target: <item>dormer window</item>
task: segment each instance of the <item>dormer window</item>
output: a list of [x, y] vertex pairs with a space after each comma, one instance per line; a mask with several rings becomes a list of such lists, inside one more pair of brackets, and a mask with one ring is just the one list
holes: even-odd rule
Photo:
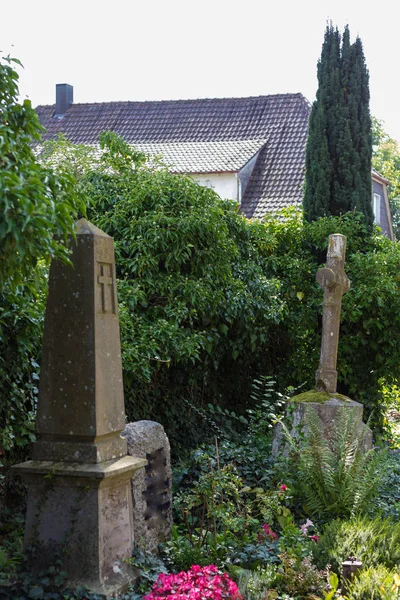
[[374, 192], [373, 197], [373, 210], [375, 223], [380, 224], [380, 219], [381, 199], [381, 195]]

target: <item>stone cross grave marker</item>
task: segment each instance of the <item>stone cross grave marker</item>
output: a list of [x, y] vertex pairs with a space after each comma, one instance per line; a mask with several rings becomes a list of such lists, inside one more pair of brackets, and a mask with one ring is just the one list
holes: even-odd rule
[[342, 295], [350, 289], [350, 282], [344, 271], [346, 244], [346, 237], [340, 234], [330, 234], [329, 239], [326, 266], [318, 270], [316, 277], [317, 281], [324, 290], [323, 305], [323, 314], [322, 337], [319, 368], [316, 373], [316, 389], [333, 394], [337, 392], [337, 373], [336, 369], [341, 309]]
[[31, 565], [32, 570], [49, 568], [56, 560], [62, 560], [64, 569], [68, 574], [68, 586], [84, 584], [103, 598], [109, 598], [125, 589], [131, 579], [122, 561], [131, 555], [133, 536], [131, 496], [131, 479], [136, 471], [147, 464], [146, 459], [127, 456], [127, 442], [120, 435], [125, 426], [125, 417], [113, 239], [83, 218], [76, 225], [76, 240], [70, 240], [72, 265], [53, 260], [50, 270], [36, 426], [38, 439], [33, 448], [33, 460], [13, 467], [25, 478], [28, 488], [27, 513], [25, 531], [25, 546], [35, 545], [39, 548], [38, 562]]

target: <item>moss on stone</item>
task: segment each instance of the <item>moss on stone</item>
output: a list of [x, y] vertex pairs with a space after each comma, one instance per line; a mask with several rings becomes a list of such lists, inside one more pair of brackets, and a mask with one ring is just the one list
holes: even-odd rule
[[341, 394], [335, 393], [331, 393], [320, 391], [315, 389], [304, 392], [293, 397], [290, 400], [294, 402], [303, 402], [324, 403], [331, 399], [335, 399], [346, 402], [350, 402], [352, 400], [350, 398]]

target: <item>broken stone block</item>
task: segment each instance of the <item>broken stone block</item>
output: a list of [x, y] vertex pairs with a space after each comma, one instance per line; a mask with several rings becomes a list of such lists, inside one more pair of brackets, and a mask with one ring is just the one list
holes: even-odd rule
[[134, 533], [135, 546], [145, 551], [156, 552], [158, 544], [170, 538], [172, 523], [172, 494], [171, 490], [172, 476], [170, 457], [170, 447], [168, 439], [163, 428], [159, 423], [144, 420], [128, 424], [122, 433], [127, 442], [128, 453], [132, 458], [146, 459], [147, 463], [145, 469], [136, 472], [132, 478], [132, 494]]

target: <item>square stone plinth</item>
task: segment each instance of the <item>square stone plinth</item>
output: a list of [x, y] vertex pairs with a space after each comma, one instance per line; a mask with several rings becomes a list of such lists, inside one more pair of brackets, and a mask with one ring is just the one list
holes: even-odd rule
[[[306, 411], [314, 411], [320, 420], [323, 436], [328, 440], [333, 439], [336, 433], [336, 425], [339, 419], [340, 411], [345, 410], [354, 424], [354, 430], [360, 442], [358, 447], [362, 453], [369, 451], [372, 447], [372, 432], [369, 428], [363, 421], [363, 405], [345, 396], [337, 394], [331, 394], [312, 390], [291, 399], [288, 403], [292, 408], [291, 415], [291, 420], [288, 426], [290, 433], [293, 438], [299, 438], [299, 427], [307, 436], [307, 428], [304, 428]], [[272, 448], [272, 455], [275, 456], [280, 452], [287, 456], [288, 450], [285, 441], [281, 424], [279, 422], [275, 427]], [[330, 398], [323, 402], [311, 401], [301, 401], [300, 398], [307, 395], [317, 398], [318, 394]]]
[[109, 598], [125, 589], [133, 577], [123, 561], [131, 555], [133, 542], [133, 529], [130, 482], [134, 473], [145, 465], [147, 461], [126, 456], [121, 459], [94, 464], [88, 464], [45, 461], [29, 461], [14, 467], [15, 472], [21, 474], [28, 485], [28, 499], [24, 546], [38, 549], [32, 555], [30, 567], [34, 571], [49, 567], [59, 558], [63, 563], [62, 569], [69, 574], [65, 585], [72, 588], [78, 585], [86, 585], [91, 592], [98, 593], [104, 598]]

